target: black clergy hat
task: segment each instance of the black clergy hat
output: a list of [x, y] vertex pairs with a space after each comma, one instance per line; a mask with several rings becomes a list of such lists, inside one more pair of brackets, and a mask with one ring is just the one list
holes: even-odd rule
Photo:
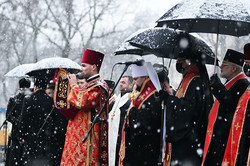
[[228, 49], [224, 58], [224, 60], [235, 64], [241, 66], [243, 66], [244, 62], [244, 54], [234, 50], [230, 49]]

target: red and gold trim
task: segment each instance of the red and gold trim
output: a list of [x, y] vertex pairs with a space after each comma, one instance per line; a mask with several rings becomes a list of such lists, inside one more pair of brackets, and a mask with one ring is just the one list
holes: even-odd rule
[[[207, 129], [206, 137], [205, 141], [203, 157], [202, 161], [202, 165], [204, 164], [208, 149], [211, 141], [213, 130], [214, 124], [217, 118], [219, 105], [220, 105], [218, 100], [216, 99], [211, 110], [209, 114], [209, 118], [208, 116], [209, 121]], [[243, 73], [239, 75], [232, 80], [227, 84], [225, 86], [226, 89], [230, 89], [230, 88], [234, 83], [240, 79], [242, 79], [246, 78], [246, 77]]]
[[129, 125], [129, 121], [128, 118], [130, 110], [134, 107], [138, 109], [140, 109], [143, 103], [152, 95], [156, 92], [156, 89], [150, 79], [149, 77], [148, 79], [146, 79], [142, 85], [141, 89], [139, 93], [136, 90], [136, 86], [135, 86], [131, 96], [130, 97], [132, 102], [129, 109], [128, 109], [125, 121], [124, 121], [122, 133], [122, 138], [121, 145], [119, 153], [119, 166], [124, 166], [125, 150], [125, 141], [126, 133], [124, 130], [126, 125], [130, 126]]
[[236, 110], [234, 114], [233, 119], [227, 144], [223, 159], [222, 165], [225, 166], [235, 166], [236, 164], [239, 147], [243, 129], [245, 120], [245, 116], [250, 96], [250, 87], [247, 88], [247, 89], [241, 97], [236, 108]]
[[79, 110], [74, 107], [75, 106], [70, 105], [69, 101], [67, 99], [68, 96], [71, 88], [70, 87], [67, 79], [65, 80], [62, 79], [68, 76], [67, 75], [69, 74], [66, 70], [59, 68], [56, 74], [56, 78], [54, 98], [54, 104], [55, 106], [67, 119], [72, 120]]
[[140, 109], [142, 105], [151, 95], [155, 93], [156, 89], [150, 79], [151, 78], [149, 78], [145, 80], [141, 88], [140, 93], [134, 101], [133, 104], [136, 107], [134, 108]]

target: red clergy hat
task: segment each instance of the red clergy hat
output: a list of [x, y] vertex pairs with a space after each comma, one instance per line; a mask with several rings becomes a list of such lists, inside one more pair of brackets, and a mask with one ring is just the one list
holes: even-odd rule
[[244, 59], [246, 60], [250, 60], [250, 43], [249, 43], [245, 45], [244, 48]]
[[98, 69], [98, 71], [101, 67], [102, 61], [103, 61], [104, 55], [103, 53], [88, 49], [85, 49], [83, 55], [82, 59], [82, 63], [86, 63], [92, 65], [96, 65]]

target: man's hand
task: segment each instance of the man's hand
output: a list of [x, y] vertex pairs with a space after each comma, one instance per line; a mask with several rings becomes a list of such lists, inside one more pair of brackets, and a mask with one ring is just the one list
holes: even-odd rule
[[77, 84], [77, 79], [75, 74], [69, 74], [67, 77], [70, 85], [75, 84]]
[[214, 88], [215, 87], [220, 84], [221, 84], [221, 82], [218, 76], [216, 75], [218, 74], [213, 74], [210, 78], [209, 82], [210, 86]]

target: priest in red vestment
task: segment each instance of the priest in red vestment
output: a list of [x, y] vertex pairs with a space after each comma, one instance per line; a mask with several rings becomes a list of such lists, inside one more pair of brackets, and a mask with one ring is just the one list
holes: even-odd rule
[[65, 143], [62, 157], [61, 162], [61, 166], [78, 166], [82, 165], [91, 166], [95, 166], [99, 164], [103, 166], [108, 166], [108, 125], [107, 121], [108, 113], [108, 104], [104, 109], [104, 110], [100, 116], [101, 122], [96, 124], [89, 135], [87, 139], [84, 143], [82, 142], [91, 125], [94, 118], [99, 112], [103, 106], [106, 98], [108, 94], [107, 91], [107, 84], [100, 77], [99, 72], [104, 56], [105, 55], [101, 53], [90, 49], [85, 49], [84, 52], [81, 65], [81, 69], [82, 73], [87, 80], [86, 86], [82, 89], [77, 85], [77, 80], [74, 74], [68, 74], [69, 91], [67, 95], [67, 100], [74, 109], [78, 109], [79, 111], [75, 113], [74, 117], [70, 120], [68, 124]]
[[244, 55], [241, 53], [234, 50], [228, 49], [222, 63], [220, 67], [221, 71], [220, 76], [226, 79], [226, 83], [223, 85], [217, 75], [213, 75], [210, 80], [211, 87], [213, 88], [212, 92], [216, 99], [208, 117], [209, 119], [206, 136], [203, 155], [203, 159], [202, 163], [204, 166], [221, 165], [227, 165], [223, 158], [230, 135], [230, 131], [231, 125], [235, 119], [234, 114], [237, 107], [239, 101], [241, 97], [249, 85], [249, 81], [247, 80], [246, 76], [243, 72], [242, 68], [244, 61]]
[[[229, 166], [250, 166], [250, 104], [249, 100], [250, 96], [250, 84], [248, 87], [240, 98], [238, 104], [234, 113], [229, 135], [226, 147], [224, 154], [222, 165]], [[250, 43], [244, 46], [244, 60], [245, 58], [244, 72], [246, 76], [250, 77]]]

